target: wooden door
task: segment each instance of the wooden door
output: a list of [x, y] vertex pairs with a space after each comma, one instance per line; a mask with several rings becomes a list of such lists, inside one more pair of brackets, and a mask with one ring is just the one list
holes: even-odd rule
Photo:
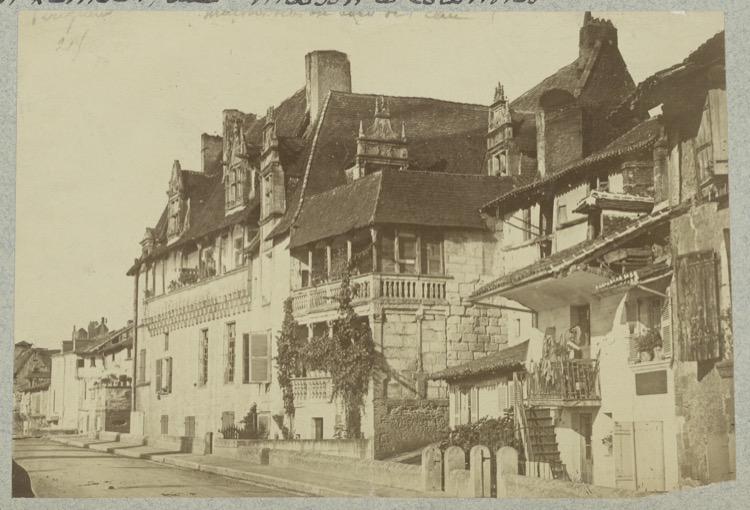
[[322, 440], [323, 438], [323, 418], [313, 418], [314, 428], [314, 436], [316, 440]]
[[636, 470], [633, 426], [633, 422], [615, 422], [614, 426], [613, 449], [615, 464], [615, 484], [617, 488], [636, 489]]
[[663, 424], [659, 421], [638, 421], [634, 424], [634, 435], [636, 470], [636, 489], [642, 491], [665, 491], [665, 477], [663, 435]]
[[593, 484], [593, 466], [592, 443], [592, 427], [593, 417], [592, 413], [578, 413], [579, 422], [580, 448], [581, 479], [584, 483]]

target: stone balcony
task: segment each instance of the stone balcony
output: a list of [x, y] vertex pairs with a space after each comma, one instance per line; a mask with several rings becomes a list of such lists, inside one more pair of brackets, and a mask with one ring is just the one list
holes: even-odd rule
[[331, 377], [325, 376], [320, 377], [314, 377], [296, 378], [292, 380], [292, 386], [295, 405], [302, 405], [314, 403], [326, 403], [331, 401], [332, 393], [332, 381]]
[[[376, 274], [356, 275], [350, 279], [354, 306], [365, 304], [374, 301], [383, 301], [391, 303], [416, 304], [446, 304], [446, 283], [449, 278], [440, 276]], [[334, 281], [312, 287], [292, 291], [293, 310], [297, 318], [307, 314], [337, 309], [338, 305], [337, 297], [340, 287], [340, 281]]]

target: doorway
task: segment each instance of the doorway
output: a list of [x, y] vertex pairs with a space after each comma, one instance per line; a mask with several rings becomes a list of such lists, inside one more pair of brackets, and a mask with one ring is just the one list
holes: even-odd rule
[[593, 417], [592, 413], [578, 413], [578, 419], [579, 423], [578, 427], [578, 431], [580, 435], [580, 451], [581, 481], [588, 484], [593, 484], [593, 466], [592, 443], [592, 433]]
[[323, 440], [323, 418], [313, 418], [313, 425], [314, 439], [319, 440]]

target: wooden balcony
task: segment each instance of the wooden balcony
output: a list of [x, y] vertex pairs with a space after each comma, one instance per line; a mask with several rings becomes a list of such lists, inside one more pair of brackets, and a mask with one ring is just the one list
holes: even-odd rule
[[292, 380], [292, 386], [295, 405], [302, 405], [314, 403], [326, 403], [331, 401], [332, 393], [332, 382], [331, 377], [309, 377], [305, 378], [297, 378]]
[[528, 400], [531, 405], [552, 406], [601, 406], [601, 396], [599, 382], [599, 361], [594, 359], [569, 359], [571, 360], [548, 361], [540, 361], [526, 377]]
[[[430, 302], [441, 303], [446, 301], [446, 286], [447, 278], [438, 276], [366, 274], [351, 277], [351, 286], [354, 306], [374, 300], [386, 300], [392, 302], [415, 303]], [[338, 302], [337, 298], [340, 288], [340, 281], [333, 281], [320, 285], [296, 290], [292, 292], [294, 314], [304, 314], [338, 308]]]

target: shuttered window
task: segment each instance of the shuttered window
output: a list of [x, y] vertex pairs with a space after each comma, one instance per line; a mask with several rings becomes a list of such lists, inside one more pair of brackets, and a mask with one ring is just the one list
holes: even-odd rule
[[157, 393], [161, 392], [162, 386], [162, 365], [161, 360], [156, 360], [155, 367], [156, 374], [155, 375], [155, 390]]
[[139, 383], [144, 383], [146, 378], [146, 350], [140, 350], [138, 362], [139, 363], [138, 380]]
[[270, 363], [270, 354], [269, 335], [265, 333], [251, 334], [250, 352], [251, 378], [251, 382], [270, 382], [270, 374], [271, 370]]
[[721, 354], [717, 276], [717, 261], [713, 251], [703, 251], [685, 255], [677, 258], [677, 307], [679, 330], [679, 356], [682, 361], [701, 361], [720, 358]]
[[202, 329], [200, 333], [198, 345], [199, 349], [199, 377], [198, 382], [199, 386], [204, 386], [207, 384], [208, 376], [208, 365], [209, 361], [208, 346], [208, 329]]
[[236, 323], [229, 323], [225, 325], [225, 348], [224, 352], [225, 356], [225, 363], [224, 380], [225, 384], [234, 382], [235, 364], [236, 338]]
[[250, 334], [243, 334], [243, 344], [242, 348], [243, 356], [243, 383], [247, 383], [250, 382]]

